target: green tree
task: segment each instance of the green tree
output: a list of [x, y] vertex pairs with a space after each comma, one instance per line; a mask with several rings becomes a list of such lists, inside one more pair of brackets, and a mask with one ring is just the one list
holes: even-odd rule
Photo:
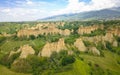
[[12, 64], [11, 69], [17, 72], [24, 73], [31, 73], [32, 72], [32, 68], [28, 61], [25, 59], [20, 59], [16, 60], [16, 62]]
[[10, 56], [9, 57], [9, 53], [4, 56], [0, 59], [0, 63], [3, 65], [8, 66], [6, 67], [11, 68], [11, 65], [15, 60], [16, 59], [19, 57], [20, 53], [21, 52], [14, 54]]
[[61, 65], [63, 66], [67, 66], [65, 65], [71, 64], [75, 62], [75, 58], [71, 55], [70, 55], [63, 57], [61, 60]]
[[32, 67], [32, 71], [33, 75], [38, 75], [42, 74], [43, 71], [49, 69], [48, 66], [49, 68], [47, 58], [43, 57], [39, 57], [34, 55], [29, 55], [31, 56], [28, 56], [27, 60]]

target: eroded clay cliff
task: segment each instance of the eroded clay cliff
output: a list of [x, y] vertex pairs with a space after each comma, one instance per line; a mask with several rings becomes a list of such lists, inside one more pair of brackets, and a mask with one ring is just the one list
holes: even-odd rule
[[[25, 29], [22, 29], [18, 31], [17, 35], [18, 37], [23, 37], [23, 36], [26, 36], [29, 37], [30, 35], [38, 36], [40, 34], [40, 35], [48, 35], [48, 34], [53, 34], [54, 35], [54, 34], [61, 34], [61, 35], [64, 35], [67, 36], [70, 35], [71, 31], [67, 29], [64, 30], [61, 30], [57, 28], [57, 25], [61, 24], [61, 23], [58, 23], [58, 24], [56, 23], [54, 24], [54, 23], [41, 23], [41, 24], [37, 24], [36, 26], [30, 28], [28, 28], [27, 29], [25, 28]], [[62, 27], [64, 23], [62, 24]], [[56, 25], [55, 24], [56, 24]]]
[[32, 47], [28, 45], [23, 45], [25, 46], [21, 46], [17, 51], [11, 51], [9, 56], [10, 56], [17, 53], [21, 52], [20, 56], [18, 57], [21, 58], [25, 58], [29, 55], [31, 54], [35, 54], [35, 52], [33, 48]]
[[41, 52], [39, 53], [39, 57], [41, 55], [42, 56], [49, 57], [52, 53], [52, 52], [56, 51], [54, 52], [60, 52], [61, 50], [65, 50], [66, 48], [64, 41], [63, 37], [61, 40], [60, 38], [58, 42], [49, 43], [48, 41], [46, 44], [43, 48]]
[[79, 27], [78, 32], [78, 34], [84, 35], [82, 34], [89, 34], [93, 31], [97, 30], [99, 27], [99, 29], [103, 29], [105, 27], [103, 25], [97, 26], [99, 25], [95, 25], [91, 26], [87, 26], [83, 27], [84, 26]]
[[83, 52], [87, 51], [87, 49], [83, 42], [84, 41], [80, 38], [75, 40], [77, 41], [74, 43], [74, 46], [78, 48], [78, 50], [83, 51]]

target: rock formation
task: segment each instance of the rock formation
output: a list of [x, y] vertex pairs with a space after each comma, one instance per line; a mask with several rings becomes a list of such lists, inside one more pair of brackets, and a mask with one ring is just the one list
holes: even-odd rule
[[87, 26], [83, 27], [84, 26], [79, 27], [78, 32], [78, 34], [84, 35], [82, 34], [89, 34], [93, 31], [97, 30], [98, 28], [103, 29], [103, 28], [102, 24], [101, 26], [95, 25], [91, 26]]
[[16, 51], [11, 51], [9, 55], [9, 57], [20, 52], [21, 52], [20, 49]]
[[42, 55], [40, 56], [50, 57], [51, 53], [52, 55], [52, 52], [56, 51], [54, 52], [60, 52], [61, 50], [65, 50], [66, 48], [64, 41], [63, 37], [61, 40], [60, 38], [58, 42], [51, 43], [47, 43], [43, 48], [41, 52], [41, 54], [40, 52], [38, 56], [39, 56]]
[[108, 32], [109, 33], [106, 33], [105, 37], [104, 35], [102, 39], [105, 41], [109, 41], [111, 44], [113, 42], [114, 38], [113, 34]]
[[95, 55], [100, 55], [100, 51], [95, 47], [90, 47], [89, 50], [89, 52], [93, 53]]
[[117, 27], [109, 29], [107, 32], [114, 34], [115, 36], [119, 36], [120, 38], [120, 27], [118, 25]]
[[87, 49], [83, 42], [81, 38], [79, 38], [79, 40], [78, 38], [74, 44], [74, 46], [78, 48], [78, 50], [85, 52]]
[[67, 36], [69, 36], [71, 33], [71, 31], [67, 29], [63, 30], [61, 34]]
[[23, 45], [25, 46], [21, 46], [17, 51], [11, 51], [9, 56], [10, 56], [17, 53], [21, 52], [20, 56], [18, 57], [21, 58], [25, 58], [29, 55], [31, 54], [35, 54], [35, 52], [33, 48], [32, 47], [28, 45]]
[[115, 47], [118, 47], [118, 42], [115, 40], [112, 45]]
[[82, 40], [88, 41], [96, 44], [97, 46], [98, 42], [102, 42], [102, 45], [103, 43], [105, 47], [105, 42], [107, 41], [114, 44], [113, 45], [113, 46], [117, 46], [117, 42], [114, 37], [112, 33], [108, 32], [107, 32], [105, 36], [103, 35], [96, 36], [90, 37], [82, 37]]
[[15, 33], [13, 34], [7, 34], [6, 32], [2, 32], [4, 33], [0, 34], [0, 36], [9, 37], [16, 35]]
[[26, 58], [27, 56], [31, 54], [35, 54], [35, 52], [33, 48], [32, 47], [28, 45], [25, 45], [21, 47], [20, 48], [21, 51], [20, 58]]
[[79, 40], [78, 38], [74, 44], [74, 46], [78, 48], [79, 51], [85, 52], [85, 51], [93, 53], [95, 55], [100, 55], [99, 49], [98, 51], [96, 47], [86, 47], [84, 44], [82, 39], [80, 37]]
[[52, 35], [56, 34], [59, 34], [67, 36], [70, 35], [71, 31], [70, 33], [70, 30], [66, 29], [65, 30], [61, 30], [56, 27], [56, 25], [47, 23], [41, 23], [43, 24], [39, 24], [34, 27], [29, 28], [25, 29], [22, 29], [18, 31], [17, 36], [20, 37], [26, 36], [29, 37], [31, 35], [38, 36], [39, 34], [43, 35], [54, 34]]
[[95, 36], [91, 37], [82, 37], [83, 40], [96, 43], [96, 44], [100, 41], [102, 41], [102, 36]]

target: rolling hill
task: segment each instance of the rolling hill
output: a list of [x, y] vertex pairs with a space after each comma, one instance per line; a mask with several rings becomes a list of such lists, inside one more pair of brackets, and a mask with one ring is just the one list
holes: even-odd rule
[[116, 20], [120, 19], [120, 7], [116, 7], [116, 8], [105, 9], [96, 11], [92, 11], [79, 13], [71, 14], [66, 14], [54, 16], [49, 17], [41, 19], [38, 19], [38, 21], [74, 21], [83, 20], [81, 21], [86, 20]]

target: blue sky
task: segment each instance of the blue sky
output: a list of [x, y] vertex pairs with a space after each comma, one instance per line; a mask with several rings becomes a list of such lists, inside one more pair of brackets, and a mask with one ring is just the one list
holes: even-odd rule
[[120, 0], [0, 0], [0, 21], [30, 21], [35, 20], [37, 19], [46, 17], [56, 15], [65, 14], [76, 13], [89, 11], [105, 9], [107, 8], [118, 7], [120, 4]]

